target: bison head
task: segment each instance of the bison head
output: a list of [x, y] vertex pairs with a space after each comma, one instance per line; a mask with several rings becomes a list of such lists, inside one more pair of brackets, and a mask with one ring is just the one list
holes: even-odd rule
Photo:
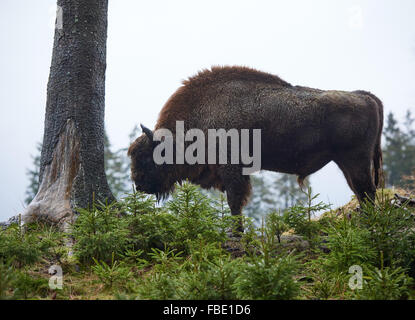
[[173, 190], [174, 184], [174, 180], [172, 174], [168, 169], [168, 165], [157, 165], [153, 159], [153, 151], [158, 142], [153, 142], [153, 132], [149, 129], [141, 125], [143, 134], [134, 141], [129, 148], [128, 154], [131, 158], [131, 177], [135, 184], [136, 190], [147, 193], [156, 195], [157, 199], [165, 198]]

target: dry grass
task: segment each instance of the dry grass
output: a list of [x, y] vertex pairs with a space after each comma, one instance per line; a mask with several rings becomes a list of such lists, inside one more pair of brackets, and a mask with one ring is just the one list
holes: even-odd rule
[[[317, 219], [320, 219], [324, 217], [332, 218], [343, 217], [353, 212], [356, 212], [360, 206], [358, 201], [356, 197], [352, 195], [352, 199], [346, 204], [338, 208], [330, 210], [321, 214]], [[392, 188], [388, 189], [377, 189], [377, 199], [393, 199], [395, 194], [400, 194], [398, 195], [409, 197], [414, 196], [409, 191], [404, 189], [398, 188]]]

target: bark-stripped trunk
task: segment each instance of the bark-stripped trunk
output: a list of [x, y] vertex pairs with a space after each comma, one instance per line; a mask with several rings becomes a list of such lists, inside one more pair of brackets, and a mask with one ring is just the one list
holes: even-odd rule
[[94, 196], [96, 201], [114, 200], [106, 179], [104, 164], [104, 120], [107, 18], [108, 0], [58, 0], [57, 4], [63, 21], [57, 21], [55, 32], [52, 60], [48, 85], [43, 147], [41, 155], [39, 191], [24, 213], [25, 223], [44, 218], [54, 223], [64, 223], [72, 220], [75, 207], [89, 207]]

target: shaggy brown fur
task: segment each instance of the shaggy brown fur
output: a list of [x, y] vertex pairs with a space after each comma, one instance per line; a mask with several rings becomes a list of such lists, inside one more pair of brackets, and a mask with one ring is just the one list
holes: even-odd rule
[[[346, 92], [342, 91], [327, 91], [292, 85], [273, 75], [244, 67], [214, 67], [210, 70], [205, 70], [183, 82], [182, 86], [171, 96], [161, 111], [155, 129], [166, 128], [175, 133], [176, 120], [184, 121], [185, 131], [191, 128], [199, 128], [207, 134], [207, 129], [261, 129], [262, 169], [298, 175], [300, 182], [306, 177], [322, 168], [331, 161], [335, 162], [343, 172], [349, 185], [360, 201], [367, 197], [373, 200], [376, 188], [380, 182], [382, 156], [380, 146], [380, 141], [383, 123], [383, 107], [381, 101], [371, 93], [363, 91]], [[137, 139], [130, 147], [128, 152], [132, 160], [132, 177], [138, 190], [156, 194], [160, 197], [171, 192], [175, 182], [187, 179], [206, 188], [216, 188], [227, 193], [228, 201], [232, 214], [239, 215], [243, 207], [247, 203], [251, 189], [249, 177], [242, 175], [242, 165], [156, 165], [151, 156], [156, 143], [152, 141], [151, 130]]]

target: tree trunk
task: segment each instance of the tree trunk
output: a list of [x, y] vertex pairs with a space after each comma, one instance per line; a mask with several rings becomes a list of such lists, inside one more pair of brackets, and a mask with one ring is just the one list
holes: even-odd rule
[[39, 191], [24, 213], [24, 223], [43, 219], [60, 224], [70, 222], [77, 207], [85, 208], [91, 205], [93, 199], [105, 202], [114, 200], [106, 179], [104, 164], [104, 118], [107, 21], [108, 0], [57, 0], [58, 11], [51, 66], [48, 85], [43, 145], [41, 156], [39, 180], [40, 184]]

